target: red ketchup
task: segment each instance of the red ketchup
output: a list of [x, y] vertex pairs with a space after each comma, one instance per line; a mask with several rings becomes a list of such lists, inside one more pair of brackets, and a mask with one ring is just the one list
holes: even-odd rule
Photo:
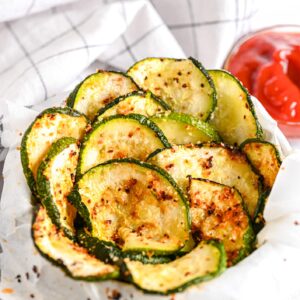
[[[300, 122], [300, 33], [293, 32], [273, 31], [269, 30], [260, 32], [247, 39], [236, 47], [230, 55], [225, 64], [225, 68], [242, 81], [242, 82], [248, 89], [251, 94], [257, 97], [274, 119], [278, 120], [281, 123], [295, 123]], [[297, 130], [300, 136], [300, 126]]]

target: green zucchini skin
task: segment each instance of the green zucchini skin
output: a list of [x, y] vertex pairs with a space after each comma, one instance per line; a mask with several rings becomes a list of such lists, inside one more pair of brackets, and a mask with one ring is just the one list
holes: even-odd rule
[[[245, 153], [250, 163], [253, 167], [256, 172], [261, 175], [263, 184], [263, 189], [260, 203], [256, 211], [256, 217], [254, 221], [254, 228], [257, 233], [264, 227], [265, 221], [263, 217], [263, 213], [266, 203], [268, 197], [271, 191], [277, 174], [280, 168], [282, 162], [278, 151], [276, 147], [272, 143], [258, 139], [254, 138], [255, 139], [249, 139], [243, 142], [240, 146], [241, 151]], [[252, 159], [251, 155], [256, 155], [258, 150], [262, 155], [261, 157], [257, 157]], [[256, 143], [259, 148], [253, 147], [255, 148], [245, 149], [249, 146], [255, 145]], [[265, 161], [263, 157], [268, 157], [266, 158], [270, 160]]]
[[82, 114], [68, 107], [52, 107], [54, 108], [49, 108], [41, 112], [31, 124], [25, 132], [21, 142], [21, 148], [20, 153], [23, 170], [27, 183], [33, 195], [38, 199], [40, 199], [39, 198], [36, 186], [36, 182], [32, 171], [29, 167], [29, 162], [27, 150], [27, 140], [32, 128], [36, 122], [37, 121], [42, 118], [45, 114], [65, 114], [70, 116], [77, 117], [83, 116], [86, 120], [87, 124], [89, 124], [89, 120]]
[[220, 257], [218, 267], [216, 271], [208, 274], [201, 277], [196, 278], [176, 288], [168, 290], [169, 291], [163, 292], [157, 291], [144, 289], [134, 282], [134, 280], [129, 270], [126, 266], [126, 262], [123, 269], [121, 269], [121, 277], [125, 279], [123, 280], [132, 283], [136, 288], [142, 291], [146, 294], [168, 295], [181, 292], [183, 291], [192, 285], [198, 284], [215, 278], [216, 277], [220, 275], [226, 270], [226, 266], [227, 260], [226, 253], [223, 244], [218, 241], [214, 240], [205, 241], [205, 243], [208, 244], [212, 245], [217, 248], [220, 254]]
[[[207, 70], [213, 80], [216, 81], [216, 77], [222, 77], [223, 75], [223, 80], [231, 80], [233, 83], [233, 85], [236, 85], [240, 91], [240, 93], [244, 95], [245, 99], [245, 104], [247, 108], [250, 112], [252, 116], [252, 121], [255, 127], [255, 132], [252, 132], [250, 136], [245, 136], [242, 140], [236, 136], [230, 140], [220, 132], [223, 128], [227, 127], [223, 124], [222, 128], [218, 128], [217, 124], [215, 120], [215, 115], [219, 104], [216, 105], [215, 109], [215, 113], [211, 116], [210, 123], [218, 130], [221, 137], [226, 143], [232, 144], [236, 146], [242, 143], [246, 139], [254, 137], [259, 139], [263, 139], [263, 130], [258, 120], [255, 110], [253, 102], [252, 102], [250, 94], [247, 90], [238, 79], [226, 70]], [[217, 93], [217, 99], [218, 97], [218, 85], [215, 81], [215, 86]], [[243, 104], [239, 113], [242, 114], [242, 109], [245, 109]], [[243, 120], [239, 121], [247, 122]], [[235, 96], [238, 97], [238, 95]]]
[[165, 102], [161, 99], [159, 98], [149, 91], [145, 92], [140, 90], [139, 91], [135, 91], [126, 95], [121, 96], [115, 99], [111, 102], [106, 105], [106, 106], [101, 108], [98, 112], [95, 118], [95, 121], [93, 122], [97, 122], [98, 118], [108, 110], [123, 101], [130, 97], [135, 96], [142, 96], [146, 97], [148, 95], [158, 104], [165, 110], [167, 111], [171, 111], [171, 107]]
[[66, 106], [72, 108], [73, 108], [75, 101], [77, 93], [84, 82], [92, 76], [95, 74], [91, 74], [89, 75], [85, 78], [84, 79], [83, 81], [76, 85], [74, 89], [69, 95], [66, 101]]
[[93, 255], [102, 261], [109, 263], [116, 264], [123, 267], [123, 258], [130, 258], [131, 260], [135, 260], [143, 262], [145, 264], [159, 264], [166, 263], [172, 260], [172, 257], [164, 256], [147, 256], [147, 254], [142, 252], [124, 252], [112, 243], [104, 241], [100, 241], [100, 240], [91, 236], [82, 228], [77, 230], [77, 238], [80, 245], [87, 249], [89, 253]]
[[[267, 183], [267, 181], [263, 173], [264, 170], [260, 170], [256, 165], [255, 167], [255, 163], [251, 158], [250, 153], [248, 153], [246, 149], [245, 149], [247, 145], [255, 144], [259, 144], [263, 146], [265, 145], [268, 147], [272, 148], [274, 156], [274, 161], [276, 162], [278, 170], [279, 170], [281, 163], [282, 163], [280, 155], [278, 150], [275, 146], [275, 145], [267, 141], [262, 140], [260, 139], [255, 138], [251, 139], [248, 139], [243, 142], [240, 146], [241, 151], [245, 153], [249, 161], [252, 165], [256, 172], [260, 174], [264, 179], [264, 188], [270, 190], [271, 190], [273, 184], [271, 183]], [[267, 165], [266, 168], [268, 167]]]
[[[189, 231], [190, 229], [191, 221], [190, 219], [188, 202], [184, 194], [172, 177], [168, 173], [162, 169], [154, 165], [144, 162], [142, 162], [132, 158], [125, 158], [123, 159], [116, 159], [105, 162], [94, 167], [89, 170], [86, 174], [100, 167], [100, 168], [104, 166], [117, 163], [117, 164], [128, 163], [134, 164], [157, 172], [167, 180], [176, 191], [181, 199], [183, 205], [186, 211], [186, 218]], [[78, 189], [78, 185], [79, 181], [82, 177], [77, 181], [77, 182], [73, 189], [73, 191], [69, 194], [68, 199], [70, 202], [77, 210], [79, 214], [83, 220], [88, 230], [88, 231], [92, 231], [92, 224], [90, 220], [90, 214], [88, 209], [85, 204], [81, 201], [81, 197]], [[169, 252], [159, 251], [159, 255], [165, 256], [170, 254]], [[125, 251], [128, 253], [132, 252], [135, 256], [137, 254], [133, 251]], [[180, 252], [180, 249], [177, 251]], [[171, 253], [174, 254], [174, 252]]]
[[73, 144], [79, 142], [75, 139], [70, 137], [66, 137], [60, 139], [54, 143], [52, 145], [49, 150], [47, 155], [41, 163], [38, 169], [37, 178], [37, 190], [42, 203], [46, 210], [48, 215], [55, 226], [63, 230], [65, 235], [70, 239], [75, 240], [74, 234], [66, 227], [63, 226], [61, 220], [61, 216], [59, 211], [56, 205], [51, 192], [50, 181], [51, 180], [44, 175], [45, 170], [48, 166], [49, 162], [65, 149], [69, 146]]
[[47, 260], [53, 265], [60, 268], [67, 276], [75, 280], [90, 282], [99, 282], [107, 280], [111, 280], [118, 279], [120, 275], [120, 273], [119, 272], [115, 272], [106, 276], [100, 276], [102, 277], [94, 276], [81, 277], [79, 276], [73, 276], [71, 272], [67, 269], [65, 265], [59, 260], [54, 259], [42, 251], [39, 247], [35, 240], [34, 233], [34, 224], [38, 215], [39, 209], [40, 211], [41, 206], [42, 205], [38, 204], [37, 205], [33, 207], [31, 232], [31, 236], [35, 247], [41, 256]]
[[212, 100], [212, 105], [211, 110], [210, 110], [206, 119], [206, 121], [210, 120], [213, 113], [217, 105], [217, 95], [215, 85], [209, 73], [199, 61], [192, 57], [189, 57], [189, 58], [197, 68], [201, 70], [201, 71], [204, 75], [206, 77], [207, 81], [210, 86], [212, 90], [212, 96], [211, 94]]
[[270, 189], [267, 189], [263, 190], [259, 204], [259, 205], [257, 208], [255, 218], [253, 221], [253, 228], [255, 233], [258, 234], [261, 229], [265, 226], [265, 220], [263, 214], [266, 203], [269, 195], [271, 191]]
[[[209, 93], [209, 97], [211, 101], [209, 109], [203, 113], [199, 114], [195, 112], [192, 114], [200, 118], [204, 121], [210, 120], [211, 115], [215, 108], [217, 99], [215, 87], [213, 82], [210, 76], [201, 63], [195, 59], [191, 57], [187, 59], [183, 59], [163, 57], [148, 57], [137, 62], [133, 65], [127, 70], [127, 74], [133, 78], [141, 90], [150, 90], [150, 88], [146, 86], [142, 83], [137, 80], [134, 75], [135, 70], [139, 65], [149, 61], [157, 61], [165, 62], [163, 61], [174, 62], [180, 62], [189, 61], [196, 67], [203, 77], [203, 78], [208, 85], [210, 90]], [[151, 90], [155, 94], [161, 98], [165, 101], [167, 101], [165, 98]], [[186, 111], [182, 111], [180, 108], [180, 112], [191, 114], [193, 113]], [[172, 110], [178, 111], [173, 107], [171, 104]], [[163, 74], [163, 71], [160, 73]], [[178, 89], [178, 87], [175, 88]], [[183, 71], [185, 70], [180, 70]], [[180, 71], [178, 74], [179, 75]]]
[[84, 158], [83, 153], [84, 149], [88, 143], [94, 132], [96, 130], [100, 127], [113, 120], [119, 119], [122, 120], [132, 120], [136, 121], [142, 125], [143, 126], [147, 126], [150, 130], [154, 131], [156, 135], [160, 140], [162, 144], [163, 147], [170, 147], [171, 145], [161, 130], [156, 124], [146, 117], [142, 115], [136, 114], [129, 114], [127, 115], [116, 115], [110, 116], [102, 120], [98, 121], [94, 123], [91, 131], [87, 134], [84, 137], [79, 156], [78, 166], [77, 169], [76, 178], [77, 182], [80, 178], [85, 172], [82, 171], [82, 165], [84, 161]]
[[[211, 126], [207, 123], [200, 120], [190, 115], [180, 113], [172, 112], [165, 112], [167, 113], [163, 113], [155, 115], [149, 118], [155, 123], [161, 120], [166, 120], [175, 121], [184, 126], [191, 126], [193, 130], [194, 129], [198, 129], [201, 134], [207, 137], [207, 140], [218, 142], [221, 141], [221, 140], [216, 130]], [[185, 129], [188, 136], [189, 130], [189, 129]], [[166, 135], [169, 141], [173, 140], [172, 139]], [[204, 138], [203, 140], [199, 140], [197, 141], [198, 143], [204, 141]], [[174, 132], [174, 137], [176, 140], [176, 132]], [[174, 144], [182, 144], [182, 139], [180, 142]], [[157, 125], [158, 125], [159, 128], [159, 122]]]
[[94, 76], [96, 76], [100, 74], [113, 74], [120, 75], [125, 77], [131, 81], [136, 90], [138, 89], [136, 84], [132, 78], [125, 73], [117, 71], [112, 71], [100, 70], [95, 73], [89, 75], [75, 87], [75, 89], [71, 92], [66, 101], [66, 105], [71, 108], [74, 108], [77, 99], [77, 95], [80, 90], [80, 89], [85, 82]]
[[[80, 82], [70, 94], [67, 99], [66, 104], [68, 107], [72, 108], [74, 105], [76, 98], [76, 96], [80, 88], [85, 81], [91, 77], [99, 73], [100, 72], [109, 72], [107, 71], [101, 71], [101, 70], [97, 72], [89, 75], [85, 78], [84, 79], [84, 80]], [[124, 76], [128, 78], [135, 84], [134, 80], [129, 76], [125, 73], [117, 71], [108, 71], [111, 73], [119, 74]]]

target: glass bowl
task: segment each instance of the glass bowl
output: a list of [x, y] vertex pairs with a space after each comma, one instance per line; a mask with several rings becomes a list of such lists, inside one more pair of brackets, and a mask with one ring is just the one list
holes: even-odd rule
[[[236, 54], [240, 46], [245, 42], [251, 38], [258, 35], [263, 34], [267, 32], [272, 32], [295, 33], [300, 33], [300, 25], [279, 25], [275, 26], [269, 27], [248, 33], [237, 40], [232, 47], [229, 52], [226, 58], [225, 59], [223, 66], [224, 69], [228, 70], [228, 62], [232, 55]], [[294, 138], [300, 138], [300, 122], [294, 122], [288, 121], [276, 120], [280, 128], [284, 133], [287, 137]]]

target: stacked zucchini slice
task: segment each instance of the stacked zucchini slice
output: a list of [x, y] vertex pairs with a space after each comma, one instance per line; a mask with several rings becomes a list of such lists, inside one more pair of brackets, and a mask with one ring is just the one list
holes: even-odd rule
[[206, 71], [202, 65], [194, 59], [147, 58], [133, 65], [126, 74], [101, 70], [82, 81], [69, 96], [66, 107], [50, 108], [42, 112], [25, 132], [21, 146], [21, 160], [28, 185], [36, 201], [32, 232], [34, 243], [43, 256], [61, 267], [70, 277], [87, 280], [116, 279], [132, 283], [137, 287], [147, 292], [165, 294], [181, 291], [192, 284], [208, 280], [220, 275], [225, 269], [239, 262], [254, 250], [257, 230], [263, 226], [263, 210], [267, 196], [273, 185], [281, 163], [276, 147], [263, 139], [263, 133], [248, 92], [236, 78], [222, 70]]

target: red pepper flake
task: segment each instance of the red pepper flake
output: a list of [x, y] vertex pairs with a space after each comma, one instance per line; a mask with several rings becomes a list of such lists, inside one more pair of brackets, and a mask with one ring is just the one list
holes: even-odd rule
[[164, 167], [168, 170], [174, 166], [174, 164], [172, 163], [169, 164]]
[[48, 116], [50, 120], [55, 120], [56, 116], [55, 114], [49, 114]]
[[77, 152], [72, 150], [69, 154], [69, 156], [70, 158], [78, 154], [77, 153]]
[[210, 156], [209, 158], [202, 163], [202, 167], [205, 169], [209, 169], [212, 168], [213, 164], [212, 165], [213, 156]]
[[187, 84], [185, 82], [183, 85], [182, 83], [182, 88], [186, 88], [187, 86]]
[[133, 132], [129, 132], [128, 135], [129, 139], [130, 138], [132, 137], [134, 133]]
[[5, 288], [1, 290], [1, 293], [6, 294], [13, 294], [14, 292], [14, 290], [10, 288]]
[[87, 133], [92, 130], [92, 126], [89, 124], [88, 124], [85, 129], [86, 134]]
[[175, 294], [172, 294], [170, 300], [175, 300]]
[[113, 290], [112, 293], [112, 300], [117, 300], [121, 299], [122, 295], [121, 294], [118, 290]]

